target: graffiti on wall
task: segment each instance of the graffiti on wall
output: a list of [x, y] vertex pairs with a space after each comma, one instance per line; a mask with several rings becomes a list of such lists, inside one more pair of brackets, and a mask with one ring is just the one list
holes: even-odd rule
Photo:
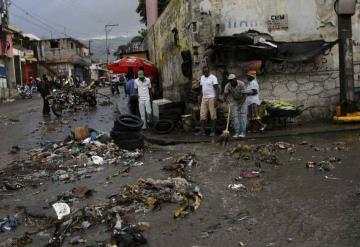
[[320, 72], [333, 71], [334, 67], [333, 60], [331, 56], [327, 56], [323, 55], [325, 56], [320, 56], [313, 60], [314, 61], [298, 62], [286, 62], [288, 61], [280, 62], [276, 62], [266, 61], [264, 65], [264, 71], [268, 73], [280, 73], [284, 74], [289, 73], [303, 73]]
[[223, 0], [222, 15], [222, 20], [225, 28], [224, 31], [224, 35], [230, 35], [243, 32], [250, 29], [254, 29], [260, 32], [266, 33], [274, 31], [273, 35], [274, 39], [285, 40], [283, 41], [301, 39], [305, 40], [310, 37], [320, 36], [318, 28], [319, 28], [319, 21], [317, 17], [315, 7], [316, 7], [315, 0], [298, 0], [294, 1], [284, 0], [251, 0]]
[[228, 24], [226, 25], [227, 29], [242, 29], [247, 30], [250, 28], [256, 28], [262, 26], [260, 25], [265, 25], [265, 23], [261, 23], [260, 21], [253, 19], [254, 20], [248, 19], [241, 19], [231, 18], [227, 18], [226, 23]]

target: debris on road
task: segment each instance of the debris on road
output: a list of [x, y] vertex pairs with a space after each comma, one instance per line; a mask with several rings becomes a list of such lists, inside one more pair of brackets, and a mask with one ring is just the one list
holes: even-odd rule
[[229, 184], [228, 187], [230, 190], [237, 191], [246, 191], [247, 189], [247, 187], [245, 185], [241, 184]]
[[56, 203], [51, 206], [54, 208], [54, 209], [57, 215], [58, 219], [59, 220], [60, 220], [71, 213], [71, 210], [68, 204], [64, 203]]
[[309, 168], [315, 168], [316, 164], [316, 162], [314, 161], [309, 161], [306, 163], [306, 167]]
[[249, 179], [256, 178], [260, 177], [260, 172], [258, 171], [251, 170], [253, 171], [245, 171], [241, 172], [240, 176], [236, 179], [242, 179], [247, 178]]
[[17, 219], [14, 217], [15, 218], [5, 217], [7, 218], [0, 219], [0, 232], [5, 231], [11, 231], [17, 227], [18, 223]]

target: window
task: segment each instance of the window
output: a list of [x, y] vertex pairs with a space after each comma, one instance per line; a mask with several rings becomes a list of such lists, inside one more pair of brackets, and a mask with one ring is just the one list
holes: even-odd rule
[[192, 22], [192, 30], [194, 33], [197, 32], [197, 22]]
[[220, 35], [220, 24], [216, 24], [216, 34], [217, 36]]
[[74, 49], [74, 45], [71, 41], [71, 49]]
[[52, 49], [56, 49], [59, 48], [59, 41], [55, 40], [51, 40], [53, 41], [50, 41], [50, 46]]
[[174, 28], [172, 31], [172, 32], [174, 36], [174, 42], [175, 46], [178, 46], [179, 44], [179, 33], [177, 29], [178, 28]]

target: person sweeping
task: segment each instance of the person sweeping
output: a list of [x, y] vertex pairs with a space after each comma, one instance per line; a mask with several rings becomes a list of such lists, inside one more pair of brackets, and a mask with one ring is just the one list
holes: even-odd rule
[[226, 102], [231, 106], [231, 110], [233, 119], [233, 126], [234, 132], [233, 138], [237, 139], [238, 138], [245, 138], [246, 134], [247, 122], [247, 109], [246, 100], [245, 87], [245, 83], [237, 78], [235, 74], [230, 74], [228, 77], [228, 82], [224, 90], [224, 94]]

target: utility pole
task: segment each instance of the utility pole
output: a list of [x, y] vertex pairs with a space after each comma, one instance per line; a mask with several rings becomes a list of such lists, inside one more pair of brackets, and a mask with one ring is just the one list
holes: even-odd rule
[[9, 67], [8, 50], [8, 44], [7, 39], [9, 20], [9, 13], [8, 8], [9, 10], [9, 5], [8, 0], [1, 0], [1, 34], [2, 54], [4, 61], [6, 72], [6, 79], [7, 87], [10, 97], [11, 92], [10, 75], [9, 71], [10, 65]]
[[94, 40], [89, 40], [88, 42], [89, 52], [90, 60], [92, 60], [92, 55], [91, 48], [91, 44], [93, 41]]
[[111, 31], [111, 27], [116, 27], [120, 25], [118, 24], [107, 24], [109, 25], [105, 25], [106, 42], [106, 62], [108, 65], [109, 61], [109, 56], [110, 54], [108, 42], [108, 35]]
[[354, 91], [354, 76], [353, 55], [352, 32], [352, 23], [351, 18], [355, 13], [355, 0], [336, 0], [335, 5], [335, 10], [338, 16], [338, 28], [339, 50], [339, 61], [340, 83], [340, 99], [341, 111], [342, 115], [346, 115], [346, 113], [354, 112], [358, 109], [355, 102]]

